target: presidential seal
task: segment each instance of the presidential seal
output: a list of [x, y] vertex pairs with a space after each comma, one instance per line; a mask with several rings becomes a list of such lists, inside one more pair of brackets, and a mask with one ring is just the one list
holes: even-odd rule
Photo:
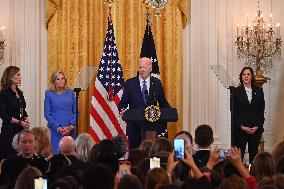
[[154, 122], [158, 121], [161, 115], [161, 112], [158, 106], [152, 105], [148, 106], [145, 109], [145, 119], [148, 121], [153, 123]]

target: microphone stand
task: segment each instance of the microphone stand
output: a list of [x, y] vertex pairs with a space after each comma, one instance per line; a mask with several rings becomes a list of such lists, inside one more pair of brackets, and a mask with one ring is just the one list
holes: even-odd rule
[[75, 92], [76, 102], [76, 120], [75, 135], [75, 139], [77, 137], [78, 133], [79, 122], [78, 119], [78, 111], [79, 113], [78, 108], [79, 94], [81, 90], [81, 88], [74, 88], [73, 91]]

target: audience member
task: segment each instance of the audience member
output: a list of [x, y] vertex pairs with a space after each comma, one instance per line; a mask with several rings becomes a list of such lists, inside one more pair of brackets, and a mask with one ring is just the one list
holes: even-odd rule
[[144, 188], [138, 178], [134, 175], [124, 175], [120, 180], [118, 184], [118, 185], [117, 189], [142, 189]]
[[284, 155], [284, 140], [283, 140], [279, 142], [275, 145], [275, 146], [272, 151], [272, 155], [275, 161], [276, 162], [277, 162], [279, 158], [283, 155]]
[[219, 186], [218, 189], [250, 189], [246, 181], [242, 178], [241, 178], [238, 176], [234, 174], [232, 175], [231, 175], [223, 180]]
[[50, 157], [52, 155], [51, 138], [49, 129], [46, 127], [35, 127], [31, 129], [36, 139], [37, 143], [36, 152], [37, 154], [42, 156], [46, 158]]
[[18, 139], [19, 151], [18, 155], [8, 158], [4, 160], [1, 166], [0, 184], [5, 185], [14, 186], [16, 180], [18, 176], [22, 171], [26, 167], [29, 165], [37, 168], [43, 173], [45, 173], [47, 169], [48, 164], [46, 160], [41, 156], [37, 156], [35, 152], [36, 144], [36, 140], [31, 130], [25, 129], [18, 134]]
[[145, 140], [143, 140], [139, 146], [139, 148], [138, 149], [143, 151], [148, 155], [150, 151], [151, 147], [154, 142], [153, 140], [147, 139]]
[[284, 174], [284, 155], [280, 157], [276, 163], [276, 172], [279, 173]]
[[153, 168], [149, 173], [146, 179], [146, 184], [145, 188], [148, 189], [154, 189], [161, 185], [168, 184], [170, 184], [170, 181], [167, 173], [164, 169], [160, 168]]
[[91, 150], [95, 143], [93, 139], [90, 135], [91, 134], [85, 133], [81, 133], [83, 134], [79, 134], [75, 141], [76, 149], [76, 154], [77, 158], [85, 162], [87, 162], [89, 154]]
[[96, 164], [86, 169], [84, 178], [83, 179], [83, 188], [86, 189], [93, 189], [94, 187], [97, 189], [113, 189], [114, 185], [114, 176], [112, 172], [107, 166], [100, 164]]
[[271, 189], [269, 188], [273, 189], [275, 188], [276, 189], [283, 189], [284, 187], [284, 175], [282, 174], [275, 174], [274, 176], [270, 177], [265, 177], [261, 180], [258, 183], [257, 188], [260, 189]]
[[121, 136], [117, 135], [118, 136], [113, 137], [112, 141], [114, 144], [115, 151], [116, 155], [119, 160], [124, 160], [128, 159], [128, 151], [127, 142], [125, 138]]
[[84, 169], [87, 167], [87, 164], [81, 160], [79, 160], [76, 156], [75, 142], [73, 138], [70, 136], [65, 136], [60, 140], [59, 145], [59, 149], [60, 153], [64, 155], [70, 160], [72, 165], [73, 165], [79, 169], [83, 170]]
[[16, 181], [15, 185], [15, 189], [34, 189], [34, 179], [36, 179], [43, 176], [43, 175], [40, 170], [35, 167], [31, 166], [27, 166], [19, 175]]
[[195, 142], [198, 146], [198, 148], [196, 152], [193, 156], [193, 158], [197, 166], [200, 168], [204, 167], [208, 161], [210, 154], [210, 146], [213, 142], [214, 141], [213, 136], [213, 131], [211, 127], [209, 125], [203, 124], [204, 125], [199, 125], [195, 130]]
[[163, 137], [160, 137], [156, 139], [152, 145], [149, 152], [149, 157], [150, 157], [157, 153], [162, 151], [169, 152], [169, 153], [172, 152], [173, 148], [173, 147], [171, 143], [168, 139]]
[[129, 150], [129, 154], [128, 161], [130, 161], [132, 166], [138, 166], [138, 164], [142, 159], [147, 158], [148, 158], [148, 154], [144, 153], [146, 152], [139, 149], [135, 148]]
[[[190, 171], [190, 167], [186, 165], [186, 164], [181, 161], [180, 162], [177, 166], [174, 172], [176, 173], [173, 175], [173, 179], [179, 180], [183, 182], [187, 180], [189, 177]], [[187, 131], [179, 131], [174, 138], [175, 139], [183, 139], [185, 144], [185, 150], [188, 153], [192, 154], [193, 143], [193, 139], [191, 134]]]
[[252, 163], [251, 168], [251, 175], [255, 176], [257, 180], [258, 181], [259, 181], [264, 177], [266, 176], [271, 177], [276, 173], [275, 166], [275, 162], [271, 154], [267, 152], [261, 152], [256, 155]]

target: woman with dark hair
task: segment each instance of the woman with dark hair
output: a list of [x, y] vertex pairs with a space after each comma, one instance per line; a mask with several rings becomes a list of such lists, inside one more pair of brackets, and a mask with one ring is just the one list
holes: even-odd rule
[[251, 174], [253, 177], [254, 175], [258, 182], [263, 178], [266, 177], [272, 177], [275, 173], [276, 175], [276, 164], [271, 154], [267, 152], [261, 152], [256, 155], [251, 166]]
[[5, 158], [10, 157], [18, 153], [14, 150], [12, 146], [12, 142], [14, 135], [18, 133], [25, 128], [29, 128], [30, 124], [27, 118], [28, 116], [26, 110], [26, 103], [24, 98], [23, 93], [18, 87], [21, 83], [21, 77], [20, 68], [13, 66], [9, 66], [4, 71], [1, 79], [0, 98], [0, 117], [3, 123], [2, 123], [0, 139], [0, 157]]
[[50, 128], [51, 136], [52, 150], [53, 154], [59, 154], [58, 148], [58, 144], [60, 140], [63, 136], [70, 135], [74, 138], [75, 136], [74, 128], [76, 123], [76, 101], [75, 96], [72, 90], [67, 89], [67, 80], [64, 73], [61, 71], [57, 71], [52, 74], [51, 79], [51, 85], [52, 85], [51, 89], [45, 92], [44, 107], [44, 115], [48, 123], [48, 127]]
[[231, 106], [233, 111], [233, 124], [234, 140], [234, 144], [241, 149], [242, 155], [242, 159], [244, 156], [246, 145], [248, 142], [249, 162], [251, 163], [258, 152], [258, 147], [260, 140], [261, 135], [264, 131], [263, 127], [264, 121], [264, 113], [265, 105], [263, 89], [257, 86], [255, 82], [255, 77], [252, 68], [248, 67], [244, 67], [240, 73], [239, 77], [240, 81], [240, 85], [234, 90], [232, 97], [232, 102]]

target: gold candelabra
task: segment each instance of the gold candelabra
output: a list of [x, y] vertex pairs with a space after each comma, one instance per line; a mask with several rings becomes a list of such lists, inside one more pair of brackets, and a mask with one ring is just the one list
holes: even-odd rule
[[250, 24], [248, 20], [248, 14], [247, 17], [247, 21], [246, 25], [237, 25], [237, 38], [236, 42], [237, 48], [237, 54], [239, 58], [245, 62], [247, 66], [254, 68], [256, 73], [256, 81], [257, 85], [261, 86], [269, 80], [271, 79], [262, 74], [269, 72], [272, 66], [272, 62], [274, 57], [279, 57], [281, 50], [282, 42], [280, 34], [280, 24], [278, 23], [276, 24], [276, 28], [272, 26], [272, 13], [270, 16], [270, 23], [266, 24], [263, 18], [263, 15], [259, 5], [259, 0], [258, 3], [258, 8], [256, 16]]
[[3, 36], [3, 30], [7, 28], [4, 26], [0, 28], [0, 65], [4, 64], [4, 55], [5, 45], [6, 47], [5, 43], [5, 40]]

